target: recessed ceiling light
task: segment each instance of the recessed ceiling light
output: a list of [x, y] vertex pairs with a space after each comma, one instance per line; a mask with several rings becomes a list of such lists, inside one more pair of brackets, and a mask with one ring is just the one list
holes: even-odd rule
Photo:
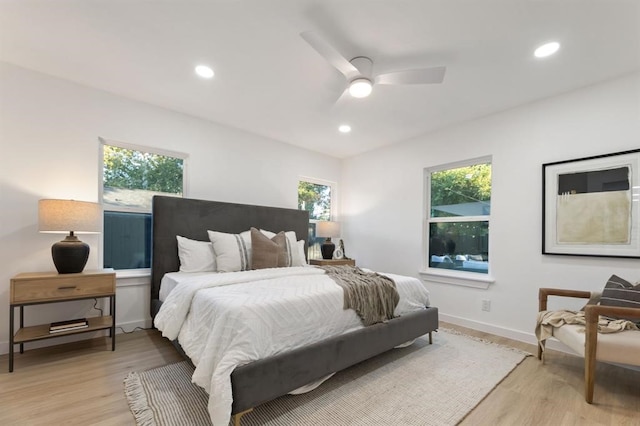
[[349, 92], [352, 97], [358, 98], [362, 98], [366, 97], [370, 95], [372, 91], [372, 85], [371, 81], [365, 78], [360, 78], [353, 80], [350, 84], [349, 88]]
[[349, 133], [351, 131], [351, 127], [349, 125], [343, 124], [344, 125], [340, 125], [338, 129], [341, 133]]
[[213, 77], [214, 76], [214, 72], [210, 67], [203, 65], [198, 65], [200, 66], [196, 66], [195, 71], [200, 77], [209, 79]]
[[550, 42], [545, 44], [538, 47], [534, 52], [534, 56], [538, 57], [536, 58], [541, 58], [549, 56], [557, 52], [561, 45], [557, 42]]

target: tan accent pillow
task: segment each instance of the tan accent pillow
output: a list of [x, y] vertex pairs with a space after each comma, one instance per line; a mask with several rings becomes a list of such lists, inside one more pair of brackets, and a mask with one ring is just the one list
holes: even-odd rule
[[252, 260], [252, 269], [260, 269], [280, 267], [290, 267], [290, 259], [287, 250], [287, 240], [284, 232], [280, 232], [271, 239], [263, 234], [257, 228], [251, 228]]

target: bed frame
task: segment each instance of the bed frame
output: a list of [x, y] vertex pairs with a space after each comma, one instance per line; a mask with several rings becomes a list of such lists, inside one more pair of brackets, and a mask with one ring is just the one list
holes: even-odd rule
[[[288, 393], [293, 390], [391, 349], [396, 346], [428, 333], [431, 343], [431, 333], [438, 329], [438, 310], [433, 306], [423, 310], [345, 334], [326, 339], [311, 345], [264, 359], [236, 368], [231, 375], [233, 399], [232, 412], [235, 424], [239, 426], [241, 416], [251, 411], [254, 407]], [[207, 230], [231, 233], [239, 233], [253, 227], [265, 229], [275, 232], [294, 230], [299, 239], [305, 239], [308, 234], [308, 211], [159, 196], [153, 198], [153, 225], [151, 289], [151, 313], [154, 318], [162, 303], [159, 299], [160, 282], [165, 273], [179, 270], [176, 235], [208, 242]]]

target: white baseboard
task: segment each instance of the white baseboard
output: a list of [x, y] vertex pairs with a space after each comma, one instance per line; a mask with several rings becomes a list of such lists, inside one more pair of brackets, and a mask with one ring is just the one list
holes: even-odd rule
[[129, 333], [135, 331], [139, 331], [135, 329], [138, 328], [147, 329], [153, 326], [151, 317], [150, 319], [132, 321], [120, 323], [116, 324], [116, 334]]
[[[495, 335], [526, 343], [531, 344], [537, 347], [537, 339], [533, 331], [529, 333], [485, 323], [455, 316], [439, 313], [439, 317], [442, 321]], [[547, 348], [574, 355], [577, 355], [569, 347], [558, 341], [552, 338], [545, 343]]]
[[2, 342], [0, 342], [0, 355], [8, 354], [9, 350], [9, 343], [6, 341]]

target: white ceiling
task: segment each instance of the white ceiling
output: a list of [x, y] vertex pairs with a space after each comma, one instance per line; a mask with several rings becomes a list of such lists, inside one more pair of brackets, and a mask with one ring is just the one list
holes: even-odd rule
[[[640, 70], [640, 1], [634, 0], [184, 0], [9, 0], [2, 0], [0, 7], [0, 60], [134, 99], [178, 111], [341, 158], [402, 141], [436, 129]], [[448, 69], [442, 85], [404, 86], [376, 86], [370, 98], [335, 103], [347, 81], [298, 35], [301, 31], [316, 31], [348, 58], [368, 55], [374, 62], [374, 72], [445, 65]], [[557, 55], [540, 61], [532, 56], [535, 46], [552, 39], [563, 45]], [[211, 80], [199, 79], [192, 70], [199, 63], [211, 64], [217, 75]], [[350, 123], [353, 132], [344, 136], [336, 130], [339, 124]]]

